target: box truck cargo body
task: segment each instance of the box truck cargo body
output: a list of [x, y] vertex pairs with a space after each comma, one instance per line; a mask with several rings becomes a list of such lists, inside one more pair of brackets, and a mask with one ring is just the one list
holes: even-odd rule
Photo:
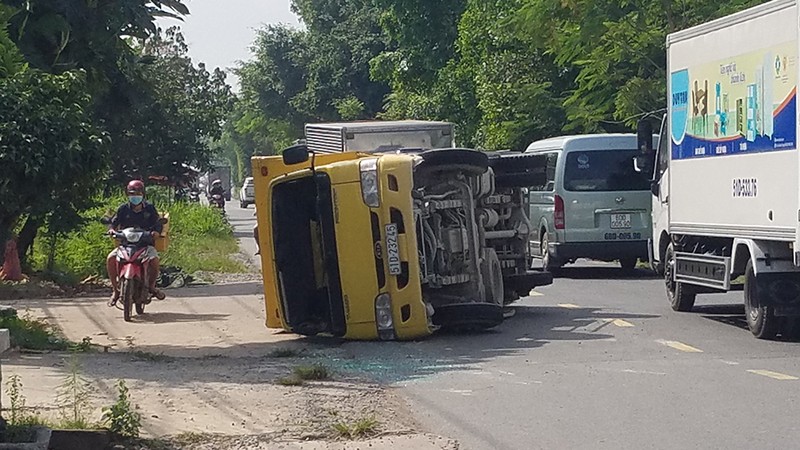
[[651, 247], [653, 266], [664, 272], [668, 295], [674, 310], [691, 311], [697, 294], [732, 290], [732, 281], [743, 275], [747, 324], [755, 336], [765, 338], [797, 333], [800, 328], [800, 198], [800, 160], [797, 147], [798, 11], [795, 1], [777, 0], [667, 36], [668, 103], [658, 147], [649, 152], [646, 126], [640, 126], [640, 146], [648, 156], [637, 160], [637, 165], [653, 172], [653, 239]]

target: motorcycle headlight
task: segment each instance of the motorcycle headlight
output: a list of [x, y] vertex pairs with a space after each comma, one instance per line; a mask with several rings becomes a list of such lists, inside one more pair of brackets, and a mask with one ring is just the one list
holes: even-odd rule
[[123, 234], [125, 238], [126, 241], [130, 243], [138, 243], [141, 239], [144, 233], [140, 231], [124, 230], [123, 229]]
[[360, 175], [362, 195], [364, 203], [371, 207], [376, 207], [380, 206], [379, 184], [377, 165], [378, 167], [377, 158], [371, 158], [360, 161]]

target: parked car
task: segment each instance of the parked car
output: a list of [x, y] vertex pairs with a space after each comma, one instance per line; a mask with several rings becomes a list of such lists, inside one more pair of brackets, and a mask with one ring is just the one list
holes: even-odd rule
[[650, 220], [651, 202], [650, 183], [648, 177], [634, 171], [631, 162], [637, 151], [637, 136], [633, 134], [598, 134], [558, 137], [532, 143], [525, 151], [546, 157], [546, 173], [540, 186], [529, 187], [530, 220], [535, 230], [531, 235], [531, 252], [541, 258], [544, 270], [553, 271], [580, 258], [608, 261], [618, 260], [624, 270], [634, 270], [638, 259], [648, 260], [648, 241], [651, 237]]
[[240, 200], [240, 208], [247, 208], [249, 204], [254, 204], [255, 202], [254, 181], [253, 177], [246, 177], [241, 188], [239, 192]]

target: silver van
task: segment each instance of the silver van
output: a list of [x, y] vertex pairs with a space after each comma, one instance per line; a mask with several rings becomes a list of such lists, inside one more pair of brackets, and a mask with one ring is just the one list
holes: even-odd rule
[[[530, 239], [531, 253], [541, 259], [545, 270], [555, 271], [565, 264], [575, 262], [579, 257], [605, 261], [619, 261], [624, 270], [634, 270], [638, 259], [648, 260], [648, 240], [651, 236], [650, 216], [651, 200], [650, 181], [646, 176], [634, 170], [632, 160], [637, 153], [637, 136], [633, 134], [594, 134], [557, 137], [535, 142], [529, 145], [525, 152], [541, 155], [547, 171], [538, 186], [530, 186], [528, 194], [531, 224], [535, 227]], [[654, 135], [654, 147], [659, 138]]]

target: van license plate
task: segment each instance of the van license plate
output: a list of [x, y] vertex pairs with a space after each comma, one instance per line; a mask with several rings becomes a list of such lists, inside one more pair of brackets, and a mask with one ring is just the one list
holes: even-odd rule
[[627, 229], [631, 228], [631, 214], [611, 214], [611, 221], [610, 225], [611, 229]]
[[385, 225], [387, 262], [390, 275], [400, 275], [402, 272], [401, 262], [399, 254], [398, 241], [398, 229], [395, 223]]

